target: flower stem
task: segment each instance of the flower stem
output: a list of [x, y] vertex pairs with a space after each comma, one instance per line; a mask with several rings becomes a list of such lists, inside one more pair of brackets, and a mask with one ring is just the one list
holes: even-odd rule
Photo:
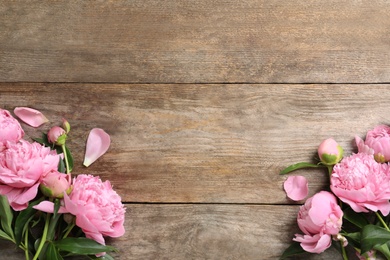
[[343, 242], [340, 240], [341, 249], [342, 253], [343, 260], [348, 260], [348, 258], [344, 245], [343, 247]]
[[375, 211], [376, 215], [381, 223], [384, 227], [386, 230], [390, 232], [390, 230], [388, 226], [383, 219], [380, 214], [376, 211], [376, 213]]
[[45, 224], [42, 237], [39, 245], [35, 255], [33, 259], [34, 260], [38, 259], [39, 256], [46, 241], [47, 235], [48, 233], [50, 214], [47, 214], [46, 217]]
[[69, 225], [67, 230], [63, 237], [64, 238], [66, 238], [69, 234], [75, 225], [74, 221], [71, 221], [73, 222]]
[[29, 258], [28, 243], [28, 235], [29, 231], [30, 230], [26, 229], [25, 234], [25, 247], [24, 252], [25, 250], [25, 256], [26, 260], [27, 260], [31, 259]]

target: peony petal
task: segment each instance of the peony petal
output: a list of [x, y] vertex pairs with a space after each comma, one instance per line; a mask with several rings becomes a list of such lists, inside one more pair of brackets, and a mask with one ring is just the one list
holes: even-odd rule
[[[39, 210], [43, 212], [52, 213], [54, 212], [54, 203], [49, 201], [42, 201], [37, 205], [33, 206], [33, 208]], [[60, 206], [58, 213], [70, 213], [62, 206]]]
[[84, 160], [83, 165], [87, 167], [93, 163], [95, 161], [107, 151], [110, 145], [110, 137], [103, 129], [97, 128], [95, 128], [91, 130], [87, 140], [85, 157]]
[[15, 115], [21, 119], [24, 122], [29, 125], [33, 127], [38, 127], [44, 123], [48, 122], [49, 120], [39, 111], [31, 108], [25, 107], [16, 107], [14, 110]]
[[284, 183], [284, 189], [286, 192], [288, 197], [294, 201], [298, 201], [304, 199], [308, 194], [308, 184], [307, 179], [303, 176], [289, 176], [285, 182]]

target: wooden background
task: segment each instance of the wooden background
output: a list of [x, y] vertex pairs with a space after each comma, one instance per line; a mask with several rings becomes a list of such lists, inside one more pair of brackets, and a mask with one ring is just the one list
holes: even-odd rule
[[[75, 156], [75, 173], [92, 173], [110, 180], [126, 205], [126, 234], [121, 238], [108, 240], [121, 251], [113, 256], [117, 259], [278, 259], [298, 230], [296, 220], [299, 204], [287, 199], [282, 188], [286, 176], [278, 176], [279, 171], [292, 163], [311, 160], [319, 143], [325, 138], [334, 137], [349, 154], [355, 150], [354, 135], [364, 136], [365, 132], [380, 123], [390, 124], [390, 5], [389, 1], [236, 0], [186, 1], [182, 0], [60, 1], [0, 1], [0, 106], [11, 111], [17, 106], [27, 106], [41, 110], [51, 122], [37, 130], [24, 126], [28, 135], [34, 137], [51, 126], [60, 124], [63, 116], [73, 125], [69, 145]], [[88, 168], [82, 166], [87, 134], [92, 127], [104, 128], [111, 136], [112, 142], [109, 152]], [[310, 196], [326, 187], [326, 174], [320, 170], [301, 171], [296, 173], [308, 177]], [[298, 259], [342, 259], [334, 249], [319, 255], [305, 255]], [[20, 259], [24, 256], [13, 249], [12, 245], [1, 242], [0, 251], [13, 259]]]

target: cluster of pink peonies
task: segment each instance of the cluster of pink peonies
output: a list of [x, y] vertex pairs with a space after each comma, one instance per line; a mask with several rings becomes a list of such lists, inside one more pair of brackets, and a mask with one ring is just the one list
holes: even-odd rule
[[[334, 139], [330, 138], [323, 141], [318, 149], [319, 162], [315, 164], [303, 162], [292, 165], [283, 170], [280, 174], [285, 174], [298, 169], [310, 167], [321, 168], [326, 168], [329, 174], [330, 184], [327, 191], [321, 191], [309, 198], [300, 208], [297, 219], [299, 227], [303, 234], [296, 234], [293, 240], [299, 243], [299, 249], [295, 243], [285, 251], [283, 258], [299, 252], [321, 253], [332, 246], [332, 240], [340, 241], [339, 246], [344, 260], [348, 258], [345, 247], [350, 246], [356, 253], [359, 259], [375, 259], [375, 255], [379, 252], [388, 259], [390, 258], [390, 232], [389, 225], [390, 215], [390, 126], [380, 125], [367, 133], [365, 140], [355, 136], [358, 152], [343, 158], [343, 150]], [[308, 194], [308, 184], [305, 176], [289, 176], [284, 184], [284, 189], [290, 199], [297, 201], [305, 199]]]
[[[30, 211], [34, 209], [43, 214], [48, 213], [52, 218], [47, 217], [45, 226], [60, 226], [58, 216], [63, 215], [63, 221], [68, 223], [68, 228], [55, 234], [49, 234], [52, 230], [45, 228], [38, 248], [28, 248], [28, 234], [30, 228], [29, 223], [23, 223], [24, 227], [15, 227], [15, 232], [10, 229], [5, 231], [4, 238], [13, 241], [26, 251], [26, 260], [31, 256], [39, 260], [50, 245], [54, 247], [53, 257], [60, 260], [60, 250], [66, 250], [62, 243], [53, 241], [60, 238], [64, 239], [71, 235], [71, 230], [75, 225], [83, 232], [86, 238], [93, 240], [100, 244], [105, 246], [105, 236], [114, 237], [120, 237], [125, 233], [124, 224], [125, 209], [120, 197], [113, 189], [109, 181], [104, 182], [97, 176], [81, 174], [72, 179], [71, 174], [72, 166], [69, 162], [71, 156], [65, 144], [70, 130], [70, 124], [64, 119], [62, 127], [56, 126], [52, 127], [46, 136], [46, 142], [30, 142], [22, 138], [25, 134], [18, 120], [13, 117], [9, 111], [0, 108], [0, 194], [6, 198], [13, 211], [12, 215], [25, 218], [27, 214], [32, 214], [30, 218], [34, 216]], [[100, 128], [93, 128], [90, 133], [87, 141], [84, 165], [88, 166], [106, 152], [110, 144], [110, 136]], [[31, 108], [19, 107], [14, 110], [15, 115], [29, 126], [38, 127], [49, 120], [40, 112]], [[85, 254], [101, 256], [108, 247], [96, 247], [96, 252], [81, 250], [77, 252], [66, 251], [72, 254]], [[17, 230], [23, 229], [26, 241], [17, 239]], [[11, 219], [9, 225], [17, 225], [18, 220], [12, 222], [12, 217], [6, 216]], [[72, 241], [68, 238], [66, 246]], [[0, 217], [6, 212], [0, 212]]]

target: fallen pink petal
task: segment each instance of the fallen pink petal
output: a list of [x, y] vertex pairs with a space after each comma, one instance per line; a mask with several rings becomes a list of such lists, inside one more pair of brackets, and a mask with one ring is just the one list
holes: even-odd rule
[[97, 128], [95, 128], [91, 130], [87, 140], [85, 157], [84, 160], [83, 165], [87, 167], [90, 165], [105, 153], [108, 149], [110, 145], [110, 137], [103, 129]]
[[49, 121], [40, 111], [31, 108], [25, 107], [16, 107], [14, 110], [15, 115], [25, 123], [33, 127], [38, 127], [43, 124]]
[[295, 201], [303, 200], [308, 194], [308, 183], [307, 179], [303, 176], [289, 176], [285, 182], [284, 183], [284, 189], [286, 193], [289, 198]]

